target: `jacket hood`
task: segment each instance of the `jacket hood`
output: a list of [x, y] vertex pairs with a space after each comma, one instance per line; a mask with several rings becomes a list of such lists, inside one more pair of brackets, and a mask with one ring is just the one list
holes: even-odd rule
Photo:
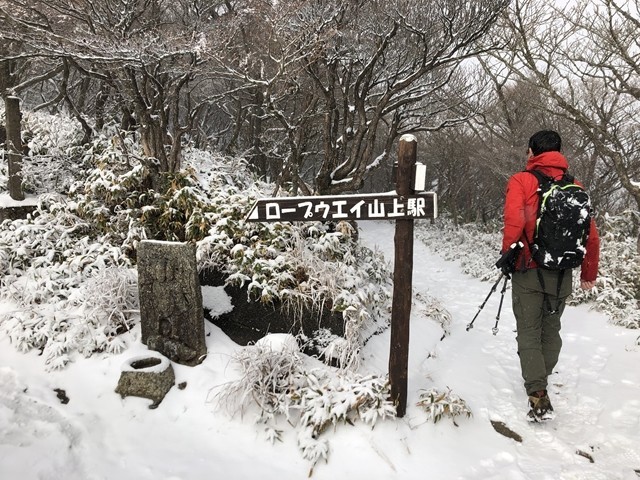
[[560, 173], [559, 171], [566, 172], [569, 166], [566, 158], [559, 151], [552, 151], [548, 152], [545, 152], [529, 158], [526, 166], [526, 170], [533, 170], [535, 169], [550, 173]]

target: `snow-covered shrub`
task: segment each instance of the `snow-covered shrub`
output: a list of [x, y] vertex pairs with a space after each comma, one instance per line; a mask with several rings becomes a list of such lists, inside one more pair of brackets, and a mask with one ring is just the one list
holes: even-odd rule
[[438, 299], [432, 296], [419, 293], [417, 293], [416, 296], [418, 300], [424, 302], [424, 306], [422, 312], [425, 316], [437, 322], [441, 327], [443, 332], [442, 339], [451, 334], [451, 328], [452, 318], [451, 314]]
[[395, 417], [396, 411], [395, 407], [389, 399], [390, 394], [388, 379], [374, 376], [363, 377], [352, 374], [340, 375], [336, 377], [322, 375], [321, 377], [314, 372], [307, 374], [307, 384], [294, 394], [299, 403], [296, 408], [301, 414], [298, 425], [297, 442], [304, 458], [310, 461], [312, 466], [321, 460], [327, 461], [330, 450], [328, 440], [319, 437], [330, 427], [335, 427], [339, 424], [352, 424], [358, 419], [373, 426], [380, 420]]
[[[584, 291], [579, 288], [580, 268], [574, 269], [573, 282], [573, 293], [567, 304], [573, 305], [591, 302], [594, 308], [609, 315], [612, 323], [628, 328], [640, 328], [640, 256], [637, 251], [637, 236], [638, 212], [629, 211], [617, 216], [606, 216], [597, 219], [601, 243], [598, 279], [595, 288], [589, 291]], [[458, 261], [464, 272], [484, 280], [496, 280], [499, 274], [495, 266], [499, 253], [501, 242], [500, 224], [483, 225], [469, 224], [456, 227], [446, 219], [437, 221], [435, 225], [419, 223], [416, 229], [417, 238], [448, 260]]]
[[573, 301], [579, 303], [592, 301], [598, 310], [608, 314], [613, 323], [629, 328], [640, 329], [640, 255], [637, 251], [637, 226], [640, 214], [633, 211], [628, 211], [618, 216], [606, 216], [599, 221], [601, 245], [599, 277], [595, 288], [589, 291], [575, 290]]
[[484, 280], [492, 280], [496, 275], [495, 263], [498, 259], [501, 246], [501, 238], [499, 232], [499, 227], [498, 223], [480, 224], [473, 223], [456, 226], [451, 219], [444, 217], [438, 219], [434, 225], [426, 222], [417, 222], [416, 237], [445, 259], [458, 262], [463, 272], [474, 277]]
[[[137, 281], [130, 260], [121, 250], [122, 238], [129, 238], [129, 234], [101, 229], [96, 221], [77, 207], [87, 200], [84, 196], [65, 197], [51, 193], [40, 194], [37, 210], [25, 220], [5, 221], [0, 227], [0, 294], [14, 303], [15, 309], [0, 316], [0, 329], [4, 330], [19, 350], [41, 349], [47, 368], [58, 368], [65, 365], [74, 351], [86, 356], [99, 351], [117, 352], [125, 346], [118, 334], [128, 329], [137, 318]], [[101, 132], [89, 145], [80, 145], [81, 133], [78, 123], [63, 116], [53, 116], [42, 113], [23, 112], [23, 136], [29, 150], [22, 164], [26, 187], [35, 193], [73, 190], [70, 185], [86, 180], [88, 168], [102, 162], [111, 161], [115, 169], [125, 156], [123, 152], [134, 144], [132, 140], [118, 136], [113, 128]]]
[[191, 165], [203, 181], [203, 188], [208, 188], [210, 203], [206, 216], [211, 227], [207, 236], [198, 243], [198, 260], [200, 268], [226, 272], [228, 284], [247, 287], [249, 301], [280, 304], [299, 320], [305, 311], [321, 312], [326, 309], [342, 313], [345, 320], [345, 338], [335, 338], [326, 347], [327, 358], [335, 361], [345, 367], [357, 365], [359, 350], [363, 342], [379, 329], [386, 328], [389, 318], [391, 273], [381, 254], [370, 250], [358, 243], [354, 236], [330, 223], [246, 222], [245, 219], [256, 199], [268, 195], [265, 185], [255, 182], [243, 184], [242, 165], [235, 165], [232, 171], [222, 171], [217, 175], [202, 176], [202, 164], [209, 165], [207, 172], [220, 170], [221, 161], [214, 162], [200, 155], [197, 162], [191, 161]]
[[[135, 281], [135, 271], [128, 269], [101, 269], [96, 273], [96, 278], [76, 287], [69, 299], [45, 299], [37, 300], [28, 296], [20, 298], [17, 309], [0, 316], [0, 328], [6, 332], [12, 342], [19, 350], [24, 351], [34, 348], [41, 350], [47, 368], [52, 369], [62, 368], [69, 362], [71, 352], [77, 352], [86, 357], [98, 352], [119, 353], [127, 346], [119, 334], [129, 329], [137, 315], [137, 303], [133, 294], [137, 293]], [[15, 286], [27, 292], [52, 285], [51, 277], [43, 278], [26, 278]], [[113, 294], [125, 289], [128, 291], [120, 297], [106, 297], [109, 293]]]
[[[325, 350], [345, 365], [356, 365], [360, 346], [371, 333], [386, 326], [388, 319], [390, 274], [381, 256], [362, 247], [348, 234], [324, 224], [248, 223], [244, 220], [255, 199], [268, 195], [273, 186], [255, 181], [242, 159], [224, 157], [188, 147], [184, 149], [184, 171], [163, 177], [164, 183], [152, 177], [136, 136], [109, 126], [97, 133], [88, 145], [78, 145], [82, 134], [76, 122], [44, 115], [30, 115], [27, 129], [31, 156], [43, 159], [60, 158], [78, 167], [79, 179], [50, 162], [50, 170], [64, 171], [69, 185], [69, 198], [43, 196], [38, 210], [28, 220], [4, 223], [0, 228], [0, 265], [3, 275], [2, 294], [15, 300], [22, 311], [11, 325], [12, 335], [21, 348], [45, 348], [66, 327], [58, 325], [48, 330], [39, 327], [53, 324], [44, 318], [70, 299], [75, 289], [93, 284], [98, 271], [105, 268], [130, 269], [135, 260], [137, 244], [141, 239], [198, 241], [200, 267], [226, 272], [230, 283], [247, 284], [250, 301], [278, 302], [299, 316], [310, 309], [321, 312], [325, 309], [344, 313], [347, 339], [334, 338]], [[99, 311], [116, 324], [111, 331], [118, 332], [129, 326], [130, 318], [110, 313], [134, 310], [127, 298], [114, 299], [114, 305], [90, 295], [83, 301], [81, 296], [74, 297], [74, 306], [82, 312]], [[65, 346], [51, 352], [66, 352], [77, 348], [86, 353], [93, 349], [80, 346], [67, 339]], [[127, 295], [136, 283], [131, 281], [124, 290], [114, 289], [116, 295]], [[39, 331], [36, 340], [26, 338], [35, 329]], [[76, 313], [74, 318], [81, 319], [85, 313]]]
[[136, 269], [111, 266], [99, 270], [90, 277], [69, 297], [69, 301], [79, 306], [86, 323], [103, 327], [100, 333], [105, 338], [100, 338], [95, 349], [118, 353], [125, 345], [117, 338], [119, 334], [130, 330], [134, 325], [139, 311], [137, 273]]
[[63, 114], [54, 115], [41, 111], [36, 112], [24, 111], [21, 124], [23, 141], [26, 148], [22, 163], [23, 186], [26, 192], [38, 194], [47, 193], [67, 193], [72, 183], [82, 177], [87, 166], [85, 162], [85, 154], [87, 147], [80, 143], [83, 136], [79, 123], [74, 119]]
[[240, 379], [226, 385], [218, 397], [218, 401], [226, 406], [233, 415], [238, 411], [243, 411], [249, 406], [255, 404], [259, 407], [259, 416], [257, 422], [266, 423], [279, 415], [284, 415], [289, 421], [290, 399], [288, 393], [299, 388], [304, 384], [304, 370], [301, 357], [297, 349], [288, 348], [276, 349], [267, 344], [258, 344], [241, 349], [233, 358], [241, 373]]
[[[0, 328], [6, 331], [19, 349], [37, 348], [43, 350], [48, 367], [62, 367], [68, 360], [68, 353], [77, 351], [85, 356], [97, 351], [115, 352], [125, 347], [118, 334], [128, 330], [137, 319], [137, 281], [131, 260], [135, 255], [136, 244], [141, 238], [178, 239], [203, 236], [209, 229], [198, 218], [198, 208], [207, 201], [197, 190], [198, 184], [189, 172], [175, 174], [167, 183], [166, 191], [157, 193], [147, 187], [148, 176], [136, 152], [135, 143], [131, 136], [113, 135], [108, 129], [81, 150], [82, 162], [93, 167], [82, 181], [75, 183], [68, 198], [52, 195], [42, 195], [37, 210], [26, 220], [6, 221], [0, 227], [0, 258], [2, 295], [16, 302], [17, 310], [0, 318]], [[32, 154], [43, 154], [54, 147], [49, 138], [41, 139], [46, 127], [30, 130], [35, 135], [31, 140]], [[72, 148], [64, 148], [64, 138], [60, 137], [61, 146], [56, 151], [71, 157]]]
[[[124, 250], [133, 255], [139, 240], [146, 238], [173, 241], [198, 240], [206, 234], [210, 226], [206, 219], [208, 200], [201, 190], [192, 170], [188, 169], [180, 172], [165, 175], [162, 187], [157, 191], [152, 188], [151, 172], [148, 165], [136, 152], [130, 135], [126, 137], [119, 136], [117, 143], [104, 134], [93, 140], [92, 148], [88, 151], [92, 156], [91, 162], [94, 166], [83, 181], [75, 184], [70, 192], [77, 201], [77, 213], [99, 231], [113, 236], [115, 241], [122, 242]], [[130, 235], [131, 231], [135, 231], [137, 235]]]
[[451, 417], [455, 425], [455, 417], [463, 415], [470, 419], [472, 412], [465, 402], [458, 396], [452, 393], [450, 389], [445, 392], [441, 392], [436, 389], [422, 392], [419, 397], [418, 406], [422, 407], [427, 414], [429, 420], [433, 420], [434, 424], [446, 416]]
[[349, 371], [342, 371], [337, 376], [327, 368], [306, 369], [304, 356], [291, 348], [273, 349], [268, 343], [242, 348], [234, 359], [240, 368], [240, 378], [228, 384], [217, 394], [217, 401], [229, 408], [232, 414], [258, 407], [257, 423], [265, 424], [266, 437], [272, 440], [281, 439], [281, 431], [277, 422], [282, 421], [297, 428], [297, 443], [304, 458], [310, 461], [312, 468], [320, 460], [328, 460], [329, 450], [328, 440], [321, 436], [329, 427], [344, 423], [351, 424], [358, 419], [373, 426], [379, 420], [395, 416], [395, 408], [389, 399], [390, 393], [387, 379], [373, 376], [362, 377]]
[[361, 245], [351, 236], [332, 229], [328, 224], [316, 223], [302, 227], [289, 223], [248, 223], [244, 220], [253, 201], [245, 195], [229, 192], [228, 200], [217, 202], [213, 207], [214, 213], [209, 216], [213, 225], [209, 235], [198, 244], [199, 263], [204, 268], [212, 268], [227, 272], [229, 284], [247, 285], [249, 300], [269, 303], [277, 301], [296, 315], [302, 315], [305, 307], [320, 311], [326, 308], [335, 312], [342, 312], [345, 319], [345, 342], [334, 345], [333, 351], [340, 357], [335, 359], [343, 366], [355, 366], [361, 344], [376, 331], [387, 326], [390, 294], [389, 285], [391, 275], [382, 256]]
[[[0, 225], [0, 238], [1, 296], [15, 303], [15, 310], [0, 315], [0, 329], [6, 332], [16, 347], [23, 351], [33, 348], [42, 350], [47, 366], [58, 369], [66, 364], [69, 352], [78, 351], [85, 356], [97, 351], [116, 351], [122, 347], [120, 341], [113, 339], [125, 323], [130, 322], [136, 306], [131, 301], [132, 296], [137, 294], [137, 282], [130, 272], [131, 266], [129, 259], [105, 238], [91, 238], [89, 225], [72, 213], [67, 201], [63, 197], [43, 196], [33, 217], [22, 220], [7, 221]], [[117, 298], [101, 301], [98, 294], [107, 295], [109, 289], [112, 294], [122, 295]], [[115, 289], [108, 284], [117, 285]], [[106, 274], [107, 280], [101, 280]]]

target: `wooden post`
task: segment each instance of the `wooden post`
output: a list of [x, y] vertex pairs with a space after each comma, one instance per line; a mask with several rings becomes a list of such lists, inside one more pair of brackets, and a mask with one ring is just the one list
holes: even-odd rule
[[[403, 417], [406, 412], [407, 395], [409, 336], [409, 324], [412, 295], [413, 241], [414, 219], [397, 219], [396, 223], [395, 236], [394, 284], [391, 323], [389, 369], [389, 374], [392, 399], [396, 405], [396, 413], [398, 417]], [[399, 141], [398, 162], [396, 184], [397, 194], [403, 197], [413, 194], [412, 183], [412, 177], [414, 166], [416, 162], [417, 140], [411, 135], [404, 135]]]
[[422, 180], [414, 183], [416, 164], [417, 141], [413, 135], [405, 135], [400, 139], [397, 168], [394, 164], [396, 179], [396, 192], [383, 194], [346, 195], [332, 197], [324, 196], [286, 198], [267, 198], [256, 201], [245, 220], [249, 222], [340, 220], [371, 220], [392, 219], [396, 221], [395, 239], [395, 261], [393, 277], [394, 284], [391, 323], [389, 367], [389, 377], [391, 389], [391, 399], [395, 403], [397, 416], [402, 417], [406, 414], [408, 373], [409, 325], [412, 295], [413, 249], [414, 219], [435, 218], [437, 214], [437, 195], [433, 192], [415, 192], [413, 188], [424, 189], [424, 168], [417, 177]]
[[20, 201], [25, 199], [24, 193], [22, 187], [22, 151], [20, 100], [16, 97], [8, 96], [4, 97], [6, 121], [6, 131], [7, 133], [6, 144], [8, 152], [8, 172], [9, 176], [8, 183], [8, 187], [10, 196], [13, 200]]

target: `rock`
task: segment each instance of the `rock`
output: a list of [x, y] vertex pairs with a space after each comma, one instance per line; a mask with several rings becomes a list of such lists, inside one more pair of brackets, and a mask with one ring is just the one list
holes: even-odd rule
[[57, 388], [55, 388], [54, 391], [55, 392], [57, 397], [63, 405], [69, 403], [69, 399], [66, 394], [65, 390]]
[[132, 358], [123, 364], [120, 378], [117, 386], [115, 392], [120, 394], [122, 398], [129, 396], [135, 396], [149, 399], [154, 402], [148, 407], [155, 410], [165, 396], [175, 383], [175, 377], [173, 368], [169, 359], [157, 353], [151, 352], [145, 356], [140, 356]]
[[298, 354], [300, 350], [296, 340], [293, 335], [285, 333], [280, 333], [276, 334], [269, 334], [258, 340], [255, 344], [256, 347], [274, 352], [290, 354]]
[[[311, 307], [303, 308], [299, 311], [288, 308], [277, 300], [267, 304], [256, 301], [248, 301], [248, 285], [239, 286], [235, 285], [225, 285], [226, 276], [222, 273], [214, 270], [200, 271], [200, 284], [210, 286], [224, 286], [224, 290], [229, 297], [233, 308], [228, 312], [213, 318], [208, 310], [204, 311], [205, 318], [217, 326], [234, 341], [241, 345], [247, 345], [256, 342], [263, 337], [271, 333], [290, 333], [294, 335], [301, 333], [309, 338], [313, 338], [318, 330], [325, 329], [338, 336], [344, 336], [344, 318], [342, 312], [331, 312], [331, 306], [327, 303], [322, 310], [315, 309]], [[319, 351], [304, 351], [311, 355], [319, 355]]]
[[491, 423], [495, 431], [508, 438], [510, 438], [520, 443], [522, 442], [522, 437], [517, 433], [510, 429], [504, 422], [491, 420]]

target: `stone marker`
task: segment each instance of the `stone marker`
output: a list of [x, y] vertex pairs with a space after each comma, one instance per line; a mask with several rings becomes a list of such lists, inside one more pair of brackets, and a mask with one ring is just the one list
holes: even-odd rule
[[159, 352], [178, 363], [191, 366], [201, 363], [206, 354], [202, 294], [198, 279], [195, 254], [196, 248], [194, 244], [174, 242], [150, 241], [141, 241], [138, 248], [138, 275], [142, 341], [151, 349]]

